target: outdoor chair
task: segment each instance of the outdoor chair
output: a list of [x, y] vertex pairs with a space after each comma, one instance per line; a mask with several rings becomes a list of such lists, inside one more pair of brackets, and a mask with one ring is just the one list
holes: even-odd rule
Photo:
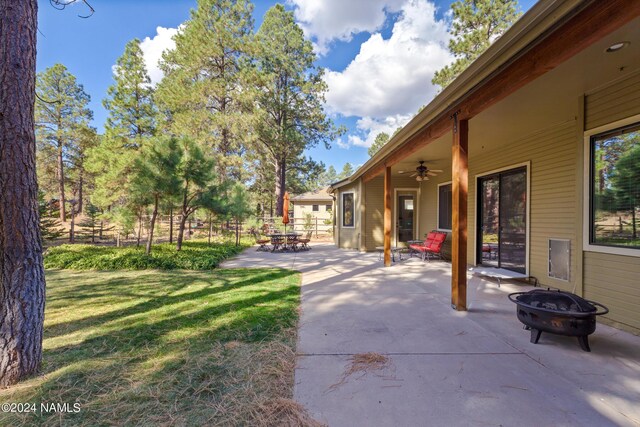
[[303, 250], [308, 250], [312, 248], [309, 245], [313, 231], [308, 231], [304, 237], [299, 239], [298, 238], [298, 242], [301, 246], [300, 249]]
[[297, 247], [300, 243], [299, 239], [295, 236], [287, 236], [286, 243], [288, 248], [291, 249], [295, 252], [297, 252], [299, 248]]
[[424, 248], [430, 246], [436, 235], [437, 231], [432, 231], [425, 235], [425, 239], [424, 242], [418, 243], [419, 242], [409, 244], [409, 256], [411, 257], [415, 254], [420, 254], [420, 257], [423, 258]]
[[253, 234], [254, 234], [255, 240], [258, 245], [260, 245], [257, 251], [268, 251], [270, 250], [268, 246], [267, 246], [271, 241], [271, 240], [267, 238], [263, 238], [256, 230]]
[[497, 259], [497, 248], [492, 245], [494, 244], [484, 243], [483, 242], [482, 249], [482, 254], [484, 259]]
[[426, 239], [423, 244], [414, 244], [410, 245], [410, 249], [421, 254], [423, 260], [429, 260], [432, 256], [437, 258], [444, 259], [442, 253], [442, 249], [444, 242], [446, 239], [447, 233], [433, 231], [428, 234]]
[[271, 252], [274, 252], [280, 248], [284, 246], [284, 238], [279, 236], [273, 236], [270, 241], [272, 246]]

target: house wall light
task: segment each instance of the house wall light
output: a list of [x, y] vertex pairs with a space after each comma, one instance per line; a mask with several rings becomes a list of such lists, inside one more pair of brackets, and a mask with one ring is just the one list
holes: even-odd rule
[[630, 45], [630, 42], [626, 41], [620, 41], [622, 42], [618, 42], [614, 43], [608, 47], [605, 51], [607, 53], [611, 53], [616, 52]]

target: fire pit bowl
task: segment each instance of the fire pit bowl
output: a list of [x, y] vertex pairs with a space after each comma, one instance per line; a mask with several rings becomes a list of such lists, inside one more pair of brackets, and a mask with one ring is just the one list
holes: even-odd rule
[[[517, 317], [525, 325], [525, 329], [530, 329], [531, 333], [530, 343], [538, 343], [542, 331], [567, 336], [576, 336], [582, 349], [589, 352], [588, 336], [596, 330], [596, 316], [605, 314], [610, 311], [601, 304], [587, 300], [568, 292], [536, 289], [528, 292], [519, 292], [510, 294], [509, 299], [517, 305]], [[603, 311], [598, 311], [599, 307]]]

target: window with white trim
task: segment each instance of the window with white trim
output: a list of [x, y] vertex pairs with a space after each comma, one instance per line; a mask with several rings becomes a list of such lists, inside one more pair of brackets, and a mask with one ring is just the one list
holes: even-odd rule
[[354, 203], [354, 193], [343, 193], [342, 198], [342, 227], [354, 227], [355, 225], [354, 218], [355, 220]]
[[640, 122], [591, 136], [589, 147], [590, 170], [589, 207], [589, 241], [590, 245], [635, 249], [640, 249], [640, 175]]
[[451, 231], [452, 227], [452, 183], [438, 184], [438, 216], [437, 229], [443, 231]]

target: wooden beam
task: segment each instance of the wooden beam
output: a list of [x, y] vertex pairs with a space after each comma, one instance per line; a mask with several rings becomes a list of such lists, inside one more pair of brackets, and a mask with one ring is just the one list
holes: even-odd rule
[[391, 225], [392, 221], [391, 216], [391, 205], [392, 201], [391, 190], [391, 167], [386, 167], [384, 177], [384, 266], [391, 266]]
[[429, 123], [420, 131], [366, 172], [362, 178], [366, 182], [381, 174], [386, 166], [391, 166], [424, 147], [446, 133], [450, 128], [450, 116], [459, 111], [459, 119], [470, 119], [516, 91], [525, 85], [541, 76], [640, 15], [640, 0], [598, 0], [591, 3], [566, 21], [554, 31], [544, 35], [533, 46], [502, 68], [486, 81], [482, 82], [454, 105]]
[[453, 308], [459, 311], [466, 311], [467, 265], [467, 204], [468, 182], [468, 120], [458, 120], [457, 113], [453, 119], [452, 170], [452, 284], [451, 303]]

